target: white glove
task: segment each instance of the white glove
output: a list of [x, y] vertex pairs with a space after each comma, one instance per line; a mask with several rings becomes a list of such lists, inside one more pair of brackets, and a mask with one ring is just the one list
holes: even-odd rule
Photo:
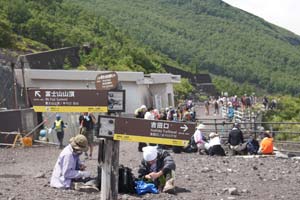
[[48, 130], [48, 134], [51, 134], [52, 130], [52, 128], [49, 128]]
[[79, 171], [82, 178], [87, 178], [91, 176], [90, 173], [91, 172], [85, 171]]

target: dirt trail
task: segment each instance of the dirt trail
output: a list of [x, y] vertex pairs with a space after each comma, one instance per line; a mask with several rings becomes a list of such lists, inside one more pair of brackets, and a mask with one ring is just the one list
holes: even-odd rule
[[[161, 193], [159, 194], [147, 194], [140, 197], [136, 195], [119, 195], [119, 199], [193, 199], [197, 200], [202, 199], [215, 200], [228, 199], [248, 199], [252, 200], [263, 199], [289, 199], [294, 200], [300, 198], [300, 194], [298, 191], [300, 184], [300, 170], [299, 161], [290, 159], [282, 159], [273, 157], [259, 158], [223, 157], [212, 157], [188, 153], [175, 154], [171, 153], [175, 160], [177, 165], [176, 174], [177, 195], [173, 195]], [[41, 146], [30, 148], [0, 149], [0, 199], [24, 199], [28, 200], [37, 199], [100, 199], [100, 193], [94, 193], [90, 194], [68, 190], [60, 190], [49, 187], [49, 181], [52, 170], [60, 150], [52, 146]], [[120, 151], [120, 163], [133, 169], [134, 173], [136, 173], [142, 155], [136, 151], [137, 147], [137, 143], [121, 142]], [[96, 157], [92, 160], [85, 161], [94, 176], [96, 174]], [[237, 194], [230, 195], [227, 188], [237, 188]]]

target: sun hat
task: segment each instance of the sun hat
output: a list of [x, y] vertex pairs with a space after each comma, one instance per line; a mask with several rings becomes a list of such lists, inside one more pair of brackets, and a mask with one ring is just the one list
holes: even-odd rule
[[148, 108], [144, 105], [143, 105], [139, 108], [143, 109], [147, 109]]
[[143, 153], [143, 157], [145, 161], [152, 161], [156, 159], [157, 157], [157, 147], [153, 146], [147, 146], [142, 148]]
[[217, 136], [218, 136], [218, 134], [214, 132], [212, 132], [209, 134], [209, 138], [213, 138]]
[[80, 134], [76, 136], [71, 138], [70, 141], [70, 143], [73, 149], [76, 150], [82, 151], [84, 152], [88, 151], [88, 143], [87, 139], [84, 135]]
[[198, 129], [204, 129], [205, 127], [205, 125], [204, 124], [200, 124], [195, 128]]

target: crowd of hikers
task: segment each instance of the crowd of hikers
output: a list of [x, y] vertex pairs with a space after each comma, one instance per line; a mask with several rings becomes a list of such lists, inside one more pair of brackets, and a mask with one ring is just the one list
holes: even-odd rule
[[[154, 193], [162, 192], [171, 193], [175, 193], [175, 173], [176, 165], [174, 160], [168, 150], [168, 148], [172, 148], [174, 153], [179, 153], [183, 152], [190, 153], [198, 153], [201, 155], [215, 156], [238, 155], [273, 154], [273, 138], [270, 131], [265, 131], [260, 135], [263, 137], [257, 139], [255, 135], [250, 135], [246, 140], [239, 123], [234, 123], [228, 133], [228, 137], [225, 139], [215, 132], [209, 132], [205, 124], [198, 123], [194, 133], [185, 147], [170, 147], [163, 145], [139, 143], [138, 151], [142, 152], [142, 157], [138, 172], [138, 178], [134, 177], [128, 168], [119, 167], [119, 191], [126, 193], [136, 193], [141, 194], [149, 192]], [[52, 187], [64, 189], [72, 189], [89, 192], [98, 192], [101, 187], [101, 181], [99, 171], [97, 177], [91, 178], [91, 173], [86, 170], [86, 165], [79, 159], [81, 154], [87, 155], [88, 148], [90, 150], [90, 157], [92, 157], [92, 151], [91, 142], [88, 135], [81, 129], [81, 133], [71, 139], [70, 144], [64, 147], [58, 158], [53, 170], [50, 183]], [[143, 105], [135, 110], [134, 114], [136, 118], [142, 118], [148, 120], [164, 120], [178, 122], [196, 122], [196, 113], [195, 106], [191, 100], [187, 100], [176, 108], [170, 107], [159, 110]], [[79, 119], [81, 127], [87, 127], [88, 122], [93, 124], [95, 120], [93, 114], [84, 113]], [[215, 114], [219, 113], [218, 108], [219, 100], [214, 99], [215, 107]], [[209, 115], [209, 110], [206, 106], [210, 107], [208, 101], [204, 103], [206, 114]], [[57, 126], [61, 124], [59, 115], [56, 115], [58, 122], [52, 126]], [[229, 101], [233, 107], [235, 101]], [[249, 101], [252, 106], [251, 102], [255, 102], [255, 98]]]
[[[199, 152], [199, 154], [205, 154], [213, 156], [216, 155], [223, 156], [227, 155], [266, 154], [273, 154], [273, 143], [272, 134], [268, 131], [261, 133], [257, 136], [254, 134], [248, 134], [246, 140], [239, 123], [232, 122], [232, 129], [228, 132], [228, 136], [221, 138], [219, 134], [214, 132], [205, 132], [206, 129], [204, 124], [198, 124], [194, 133], [186, 147], [171, 147], [175, 153], [185, 152], [189, 153], [194, 152]], [[134, 114], [136, 118], [141, 118], [151, 120], [162, 120], [182, 122], [188, 122], [186, 121], [196, 122], [196, 112], [194, 103], [190, 100], [186, 100], [185, 102], [180, 104], [177, 108], [168, 107], [160, 110], [154, 109], [152, 107], [148, 108], [144, 105], [136, 109]], [[205, 111], [206, 115], [209, 115], [209, 108], [212, 103], [215, 109], [214, 113], [219, 115], [220, 104], [222, 107], [226, 101], [228, 105], [229, 114], [231, 109], [238, 109], [241, 104], [241, 109], [245, 109], [250, 108], [257, 103], [257, 99], [254, 94], [250, 96], [245, 95], [240, 98], [236, 96], [231, 97], [215, 98], [210, 99], [204, 102]], [[138, 151], [142, 152], [142, 148], [148, 145], [156, 146], [156, 144], [139, 143]], [[162, 145], [157, 145], [160, 148], [168, 148], [168, 146]], [[233, 120], [228, 117], [230, 123]], [[267, 100], [267, 97], [263, 98]]]

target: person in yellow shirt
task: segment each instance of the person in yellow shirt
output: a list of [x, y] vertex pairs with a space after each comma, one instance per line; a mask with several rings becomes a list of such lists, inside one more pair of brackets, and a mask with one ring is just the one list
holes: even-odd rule
[[273, 146], [274, 148], [273, 140], [271, 132], [267, 130], [264, 134], [264, 138], [261, 140], [260, 147], [258, 153], [261, 154], [273, 154]]

